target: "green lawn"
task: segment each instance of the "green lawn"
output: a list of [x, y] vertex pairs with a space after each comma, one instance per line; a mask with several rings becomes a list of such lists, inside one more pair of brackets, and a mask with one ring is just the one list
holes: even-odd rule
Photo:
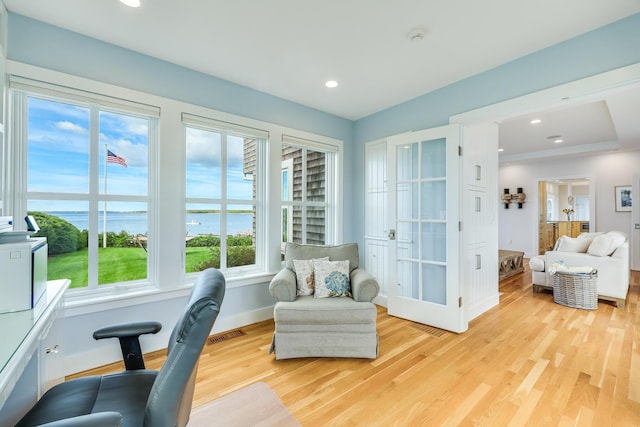
[[[98, 284], [106, 284], [146, 278], [146, 268], [147, 254], [143, 249], [139, 248], [99, 248]], [[71, 280], [71, 288], [87, 287], [87, 271], [88, 249], [49, 257], [48, 266], [48, 279], [53, 280], [66, 278]], [[211, 251], [205, 247], [195, 247], [186, 249], [187, 272], [198, 271], [197, 266], [211, 258]]]

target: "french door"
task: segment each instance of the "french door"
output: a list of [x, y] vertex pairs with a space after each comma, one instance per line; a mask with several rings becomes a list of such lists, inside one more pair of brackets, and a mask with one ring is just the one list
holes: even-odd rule
[[456, 332], [462, 332], [467, 329], [461, 297], [459, 258], [460, 246], [459, 216], [460, 182], [460, 159], [459, 154], [460, 128], [456, 124], [389, 137], [387, 148], [389, 215], [389, 283], [388, 314]]

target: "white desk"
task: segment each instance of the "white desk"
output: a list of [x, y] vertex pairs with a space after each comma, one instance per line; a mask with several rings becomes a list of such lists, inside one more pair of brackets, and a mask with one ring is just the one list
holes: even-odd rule
[[[1, 338], [0, 349], [0, 408], [1, 410], [32, 357], [47, 336], [54, 322], [61, 312], [63, 307], [63, 294], [70, 284], [70, 280], [56, 280], [48, 282], [46, 292], [33, 309], [16, 312], [0, 314], [0, 334]], [[47, 372], [40, 372], [46, 362], [38, 363], [38, 375], [39, 382], [38, 399], [44, 391], [45, 384], [41, 381], [47, 381]]]

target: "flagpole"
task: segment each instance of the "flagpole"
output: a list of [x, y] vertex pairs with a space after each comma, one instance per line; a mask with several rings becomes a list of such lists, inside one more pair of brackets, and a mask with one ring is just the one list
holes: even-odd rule
[[104, 193], [105, 201], [104, 199], [103, 218], [103, 248], [107, 248], [107, 235], [106, 224], [107, 224], [106, 220], [107, 202], [106, 198], [107, 194], [107, 175], [108, 155], [108, 151], [107, 144], [105, 143], [104, 178]]

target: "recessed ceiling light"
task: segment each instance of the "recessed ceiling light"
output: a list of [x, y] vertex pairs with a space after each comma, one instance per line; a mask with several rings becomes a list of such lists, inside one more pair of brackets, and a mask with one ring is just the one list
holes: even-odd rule
[[504, 152], [504, 148], [498, 148], [498, 152]]
[[328, 88], [334, 88], [338, 86], [338, 82], [334, 80], [330, 80], [325, 82], [325, 86]]
[[406, 36], [409, 41], [414, 42], [419, 42], [423, 40], [425, 36], [426, 31], [422, 28], [418, 28], [411, 30]]
[[563, 139], [555, 139], [553, 142], [557, 144], [560, 143], [564, 142], [563, 141]]
[[542, 120], [540, 119], [532, 119], [530, 122], [530, 124], [538, 124], [542, 122]]
[[136, 8], [141, 6], [141, 0], [120, 0], [120, 2], [130, 7]]

